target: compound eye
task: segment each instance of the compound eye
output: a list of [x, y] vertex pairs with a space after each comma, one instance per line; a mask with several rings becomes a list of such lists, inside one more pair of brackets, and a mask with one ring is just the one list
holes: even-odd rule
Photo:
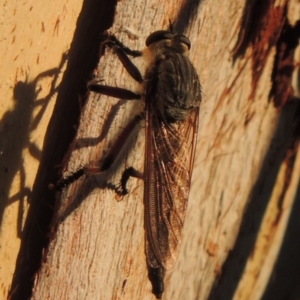
[[181, 43], [185, 44], [188, 48], [189, 51], [191, 47], [191, 43], [190, 41], [186, 36], [182, 35], [178, 36]]
[[160, 31], [156, 31], [152, 33], [147, 37], [146, 42], [145, 42], [147, 47], [153, 43], [163, 40], [167, 39], [171, 39], [175, 36], [169, 31], [161, 30]]

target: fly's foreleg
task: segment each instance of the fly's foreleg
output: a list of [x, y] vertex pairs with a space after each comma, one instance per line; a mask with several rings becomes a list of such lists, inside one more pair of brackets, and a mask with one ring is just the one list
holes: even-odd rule
[[142, 52], [138, 50], [133, 50], [127, 47], [121, 42], [113, 35], [108, 35], [106, 39], [103, 43], [102, 45], [104, 46], [109, 45], [107, 46], [111, 47], [111, 45], [115, 45], [122, 49], [126, 54], [131, 56], [134, 57], [138, 57], [142, 56]]
[[135, 57], [139, 57], [142, 56], [142, 52], [137, 50], [132, 50], [122, 44], [115, 36], [111, 35], [109, 35], [106, 40], [105, 40], [101, 46], [104, 47], [109, 47], [117, 56], [126, 70], [137, 82], [142, 83], [143, 81], [142, 75], [138, 69], [129, 58], [128, 55]]
[[[142, 75], [138, 69], [129, 58], [128, 54], [135, 57], [143, 55], [141, 51], [132, 50], [123, 45], [120, 41], [117, 40], [115, 36], [112, 35], [107, 37], [106, 41], [102, 42], [102, 47], [109, 47], [117, 56], [126, 70], [137, 82], [142, 83], [143, 81]], [[125, 100], [132, 100], [141, 99], [141, 95], [135, 93], [129, 90], [123, 88], [113, 87], [105, 85], [100, 85], [97, 80], [92, 80], [94, 81], [89, 82], [88, 86], [89, 90], [98, 93], [116, 98], [119, 98]]]

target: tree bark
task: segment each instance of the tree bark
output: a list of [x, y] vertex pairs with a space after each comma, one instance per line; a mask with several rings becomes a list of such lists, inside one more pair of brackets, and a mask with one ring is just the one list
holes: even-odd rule
[[[129, 0], [118, 2], [113, 26], [110, 30], [129, 48], [142, 50], [146, 37], [153, 31], [168, 28], [170, 18], [192, 42], [190, 57], [198, 72], [203, 92], [197, 148], [191, 189], [180, 254], [174, 269], [166, 274], [164, 299], [259, 299], [266, 297], [278, 256], [295, 199], [300, 200], [297, 193], [300, 165], [298, 138], [299, 123], [297, 119], [298, 103], [292, 100], [293, 92], [291, 85], [295, 46], [289, 42], [299, 21], [289, 11], [300, 5], [292, 1], [269, 1], [264, 3], [233, 1], [224, 3], [188, 1], [184, 2], [172, 1], [167, 2]], [[121, 198], [109, 187], [118, 183], [122, 172], [128, 165], [143, 171], [145, 137], [142, 122], [112, 168], [104, 174], [84, 177], [76, 181], [63, 190], [52, 225], [51, 240], [43, 259], [42, 266], [35, 278], [32, 299], [155, 299], [148, 276], [144, 246], [144, 230], [143, 181], [136, 179], [129, 180], [129, 194]], [[90, 93], [82, 112], [77, 135], [66, 157], [63, 171], [65, 176], [87, 165], [100, 165], [116, 137], [126, 125], [143, 107], [139, 101], [124, 101]], [[97, 77], [108, 85], [122, 87], [135, 91], [135, 83], [112, 53], [107, 52], [100, 61]], [[137, 66], [143, 71], [146, 63], [139, 59], [133, 59]]]

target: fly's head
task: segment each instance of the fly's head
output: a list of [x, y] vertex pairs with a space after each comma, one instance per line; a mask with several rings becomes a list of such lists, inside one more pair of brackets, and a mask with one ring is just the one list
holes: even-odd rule
[[152, 33], [147, 37], [146, 42], [147, 50], [145, 51], [149, 51], [154, 56], [160, 55], [162, 52], [169, 51], [175, 52], [182, 55], [186, 54], [190, 49], [191, 45], [190, 41], [186, 36], [182, 35], [175, 34], [170, 31], [163, 30], [159, 30]]

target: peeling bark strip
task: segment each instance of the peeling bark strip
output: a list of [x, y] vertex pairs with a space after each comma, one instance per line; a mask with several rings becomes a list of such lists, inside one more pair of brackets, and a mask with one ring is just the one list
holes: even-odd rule
[[300, 33], [300, 20], [293, 26], [289, 24], [289, 20], [285, 17], [285, 23], [280, 36], [277, 43], [276, 50], [276, 54], [274, 63], [274, 67], [272, 75], [272, 80], [273, 84], [270, 93], [270, 98], [274, 97], [273, 101], [276, 108], [282, 108], [286, 102], [294, 97], [294, 92], [291, 85], [292, 81], [292, 76], [296, 66], [300, 64], [295, 63], [294, 59], [295, 50], [299, 43]]
[[273, 98], [274, 105], [279, 108], [283, 106], [289, 98], [293, 97], [293, 92], [291, 86], [291, 80], [292, 74], [295, 68], [294, 57], [294, 52], [300, 36], [300, 20], [294, 26], [290, 25], [287, 16], [287, 10], [288, 0], [282, 1], [281, 5], [275, 4], [275, 0], [262, 1], [248, 1], [245, 6], [243, 19], [237, 42], [233, 50], [233, 55], [235, 59], [240, 56], [245, 54], [246, 49], [251, 45], [252, 51], [252, 70], [253, 74], [252, 83], [252, 91], [255, 92], [257, 84], [261, 75], [270, 51], [274, 47], [276, 47], [276, 53], [272, 77], [273, 84], [270, 93], [270, 99]]
[[252, 93], [250, 98], [253, 98], [257, 88], [257, 86], [267, 59], [271, 50], [277, 43], [280, 37], [284, 25], [286, 21], [287, 4], [287, 0], [283, 1], [280, 5], [275, 5], [276, 0], [258, 1], [254, 1], [248, 0], [245, 6], [243, 18], [238, 40], [233, 50], [233, 56], [235, 60], [240, 56], [244, 56], [247, 49], [249, 46], [251, 48], [252, 70]]

